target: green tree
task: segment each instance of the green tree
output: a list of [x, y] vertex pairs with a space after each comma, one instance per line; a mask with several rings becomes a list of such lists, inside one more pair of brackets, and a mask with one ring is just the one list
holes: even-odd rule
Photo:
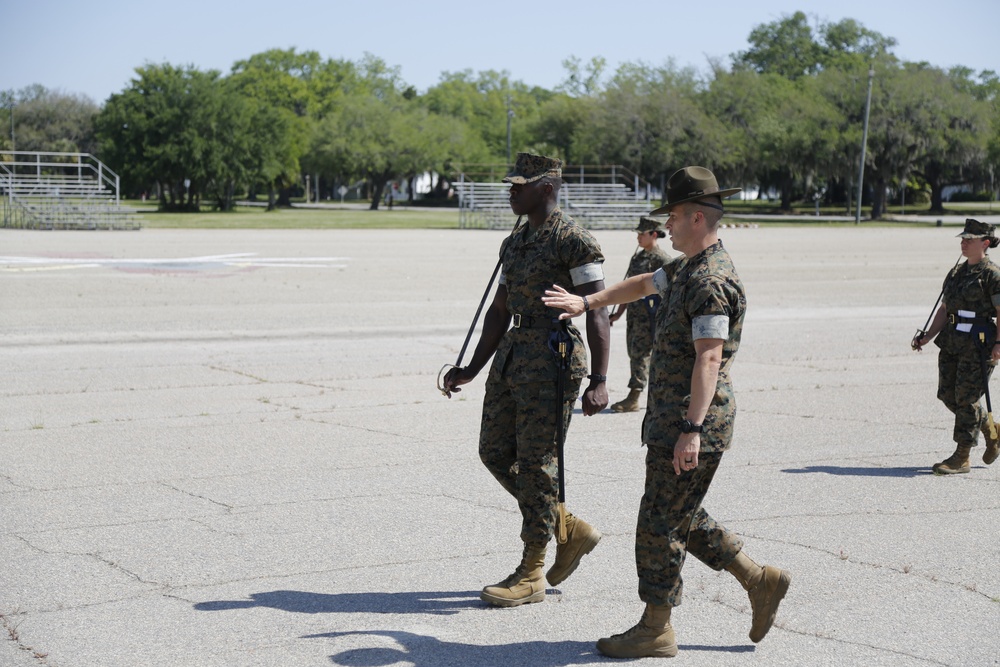
[[530, 87], [518, 81], [511, 81], [507, 72], [485, 71], [474, 75], [471, 69], [455, 73], [442, 73], [440, 82], [419, 98], [419, 102], [431, 112], [460, 119], [478, 136], [486, 147], [490, 161], [505, 161], [507, 152], [507, 129], [508, 111], [513, 112], [511, 127], [511, 153], [540, 150], [543, 144], [532, 132], [538, 121], [539, 107], [554, 96], [552, 92], [536, 87]]
[[897, 43], [895, 39], [866, 28], [854, 19], [845, 19], [834, 24], [818, 21], [815, 34], [806, 14], [798, 11], [777, 21], [758, 25], [752, 30], [748, 39], [751, 46], [745, 51], [734, 54], [734, 69], [750, 69], [759, 73], [773, 74], [792, 80], [808, 77], [830, 68], [851, 68], [886, 56]]
[[749, 68], [756, 72], [773, 74], [793, 80], [819, 72], [823, 56], [821, 47], [815, 39], [806, 14], [798, 11], [777, 21], [758, 25], [751, 32], [748, 38], [750, 48], [734, 55], [734, 62], [737, 66]]
[[556, 90], [574, 97], [582, 97], [595, 95], [603, 89], [602, 77], [606, 69], [606, 59], [599, 56], [593, 57], [587, 64], [583, 65], [578, 57], [571, 56], [561, 62], [566, 72], [566, 77]]
[[386, 183], [393, 178], [409, 178], [425, 171], [446, 169], [451, 163], [468, 157], [465, 151], [476, 143], [469, 141], [468, 130], [463, 123], [433, 113], [400, 96], [388, 99], [366, 96], [356, 96], [347, 99], [339, 112], [327, 118], [318, 126], [311, 150], [315, 168], [325, 174], [345, 179], [365, 178], [370, 186], [372, 211], [378, 208]]
[[587, 114], [586, 107], [589, 100], [571, 97], [560, 92], [540, 105], [537, 116], [528, 131], [533, 138], [531, 143], [544, 154], [561, 156], [567, 164], [576, 159], [573, 147], [574, 137], [578, 134]]
[[679, 70], [670, 63], [659, 68], [640, 63], [626, 63], [621, 65], [600, 94], [587, 100], [585, 107], [586, 115], [574, 137], [574, 153], [582, 161], [604, 164], [622, 164], [648, 181], [657, 182], [674, 170], [688, 164], [700, 164], [723, 171], [734, 164], [726, 128], [704, 112], [699, 100], [699, 83], [692, 69]]
[[865, 182], [870, 185], [872, 193], [872, 218], [879, 219], [885, 212], [887, 189], [899, 178], [914, 171], [926, 158], [931, 142], [936, 140], [934, 134], [942, 129], [937, 124], [941, 110], [934, 97], [941, 93], [934, 74], [920, 67], [889, 65], [875, 68], [870, 118]]
[[[316, 87], [310, 85], [322, 69], [323, 63], [317, 51], [298, 53], [293, 49], [272, 49], [234, 63], [227, 82], [231, 89], [262, 109], [284, 129], [279, 146], [282, 154], [275, 156], [272, 150], [258, 156], [262, 163], [253, 166], [252, 171], [263, 179], [262, 183], [268, 190], [268, 209], [290, 204], [291, 187], [299, 181], [299, 160], [307, 149], [311, 126], [310, 116], [320, 108]], [[278, 170], [273, 169], [278, 165], [284, 168]]]
[[13, 114], [15, 149], [23, 151], [38, 151], [94, 153], [97, 147], [94, 132], [93, 119], [99, 108], [88, 96], [51, 91], [38, 83], [17, 91], [13, 90], [3, 91], [0, 105], [7, 113], [2, 114], [3, 125], [0, 129], [0, 147], [10, 148], [11, 113]]
[[931, 188], [931, 213], [944, 213], [942, 191], [945, 186], [967, 183], [987, 160], [990, 135], [990, 106], [988, 102], [976, 98], [973, 91], [975, 84], [967, 70], [957, 69], [947, 73], [938, 69], [909, 65], [905, 71], [917, 80], [912, 84], [924, 94], [924, 102], [920, 111], [922, 124], [927, 135], [923, 145], [923, 154], [917, 158], [917, 170]]
[[123, 92], [111, 96], [95, 121], [103, 155], [112, 167], [122, 175], [127, 190], [143, 190], [156, 183], [159, 187], [161, 208], [165, 210], [198, 210], [203, 194], [217, 174], [233, 129], [220, 121], [220, 113], [228, 105], [217, 71], [202, 72], [192, 67], [182, 68], [163, 63], [136, 68], [137, 76]]
[[1000, 173], [1000, 77], [995, 71], [985, 70], [976, 75], [967, 68], [953, 68], [949, 73], [950, 78], [977, 101], [985, 105], [989, 121], [989, 129], [986, 135], [986, 156], [980, 167], [978, 177], [983, 185], [982, 190], [991, 190], [991, 197], [996, 197], [996, 178]]
[[854, 19], [844, 19], [840, 22], [821, 24], [819, 30], [821, 38], [820, 53], [820, 63], [823, 69], [837, 68], [842, 69], [850, 69], [865, 65], [876, 60], [884, 60], [891, 55], [891, 49], [898, 43], [895, 39], [866, 28]]

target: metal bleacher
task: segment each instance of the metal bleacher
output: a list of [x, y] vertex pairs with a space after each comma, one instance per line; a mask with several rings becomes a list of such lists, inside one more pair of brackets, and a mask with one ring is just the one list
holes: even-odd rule
[[[564, 182], [559, 193], [560, 207], [578, 223], [587, 228], [598, 229], [633, 228], [640, 217], [658, 206], [652, 202], [650, 187], [619, 165], [588, 170], [584, 167], [567, 167], [563, 173]], [[462, 172], [453, 184], [459, 199], [460, 228], [510, 229], [516, 220], [507, 201], [509, 185], [498, 182], [477, 182]]]
[[121, 205], [119, 177], [91, 154], [81, 153], [23, 151], [0, 151], [0, 226], [8, 228], [35, 229], [141, 229], [141, 221], [134, 209]]

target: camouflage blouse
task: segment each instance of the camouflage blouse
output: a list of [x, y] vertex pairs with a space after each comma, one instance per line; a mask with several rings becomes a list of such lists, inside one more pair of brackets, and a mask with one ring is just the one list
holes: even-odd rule
[[[514, 319], [514, 325], [520, 318], [522, 326], [509, 329], [499, 344], [490, 373], [504, 374], [516, 382], [554, 381], [558, 362], [547, 344], [553, 323], [563, 311], [545, 306], [540, 300], [545, 290], [556, 284], [570, 291], [576, 286], [604, 279], [603, 268], [604, 257], [599, 245], [590, 232], [578, 225], [557, 208], [536, 231], [525, 224], [506, 239], [501, 249], [502, 271], [500, 282], [507, 290], [507, 307]], [[572, 340], [570, 376], [578, 381], [588, 374], [586, 351], [579, 330], [570, 323], [567, 328]]]
[[[975, 313], [975, 317], [985, 320], [996, 317], [996, 309], [1000, 302], [1000, 267], [990, 261], [989, 256], [973, 266], [964, 262], [951, 271], [944, 280], [942, 301], [950, 316], [957, 314], [959, 310]], [[946, 323], [944, 328], [934, 341], [938, 347], [951, 352], [960, 352], [968, 349], [976, 344], [974, 336], [957, 330], [955, 324]], [[985, 340], [979, 344], [991, 346], [996, 338], [995, 326], [985, 326]]]
[[722, 362], [717, 381], [716, 392], [704, 421], [704, 431], [701, 437], [701, 452], [725, 451], [731, 445], [736, 407], [729, 371], [739, 345], [746, 308], [745, 291], [728, 254], [720, 241], [689, 259], [674, 262], [654, 273], [654, 282], [662, 298], [657, 320], [658, 327], [652, 354], [647, 412], [643, 426], [643, 442], [651, 446], [673, 447], [680, 434], [679, 422], [684, 419], [691, 399], [691, 382], [696, 357], [692, 327], [707, 320], [728, 327], [722, 350]]
[[[627, 279], [635, 276], [654, 272], [670, 263], [673, 259], [661, 248], [657, 245], [652, 252], [640, 248], [631, 258], [625, 277]], [[649, 326], [649, 314], [641, 299], [630, 303], [626, 313], [626, 319], [637, 327], [644, 326]]]

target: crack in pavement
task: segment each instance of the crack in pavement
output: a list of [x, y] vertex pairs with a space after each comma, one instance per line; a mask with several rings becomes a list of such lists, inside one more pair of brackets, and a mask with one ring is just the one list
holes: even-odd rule
[[753, 535], [742, 531], [740, 535], [773, 543], [797, 547], [819, 553], [828, 555], [846, 563], [875, 570], [885, 570], [905, 576], [913, 576], [921, 578], [933, 583], [939, 583], [960, 589], [983, 598], [991, 602], [997, 602], [996, 598], [987, 593], [979, 591], [976, 586], [950, 580], [931, 573], [917, 572], [911, 569], [907, 570], [908, 566], [898, 567], [886, 564], [866, 561], [854, 558], [842, 551], [838, 553], [817, 546], [776, 538]]

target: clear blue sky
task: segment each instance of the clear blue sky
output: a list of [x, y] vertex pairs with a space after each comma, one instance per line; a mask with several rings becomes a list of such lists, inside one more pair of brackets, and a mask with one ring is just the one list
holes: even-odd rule
[[155, 3], [120, 0], [0, 0], [0, 27], [5, 61], [0, 70], [0, 89], [21, 88], [35, 82], [67, 93], [83, 93], [99, 103], [127, 86], [137, 65], [166, 62], [228, 72], [234, 62], [270, 48], [316, 50], [325, 58], [359, 60], [367, 51], [400, 68], [403, 80], [423, 91], [437, 83], [443, 71], [503, 69], [526, 84], [552, 88], [565, 78], [562, 60], [574, 55], [584, 61], [603, 55], [611, 71], [622, 62], [641, 61], [658, 66], [672, 57], [677, 64], [706, 71], [709, 58], [723, 58], [747, 47], [746, 39], [753, 27], [801, 10], [815, 19], [835, 22], [848, 17], [898, 41], [895, 54], [905, 60], [924, 61], [945, 68], [955, 65], [1000, 71], [1000, 0], [901, 1], [893, 0], [727, 0], [681, 3], [658, 0], [531, 2], [460, 2], [332, 0], [291, 2], [180, 0]]

